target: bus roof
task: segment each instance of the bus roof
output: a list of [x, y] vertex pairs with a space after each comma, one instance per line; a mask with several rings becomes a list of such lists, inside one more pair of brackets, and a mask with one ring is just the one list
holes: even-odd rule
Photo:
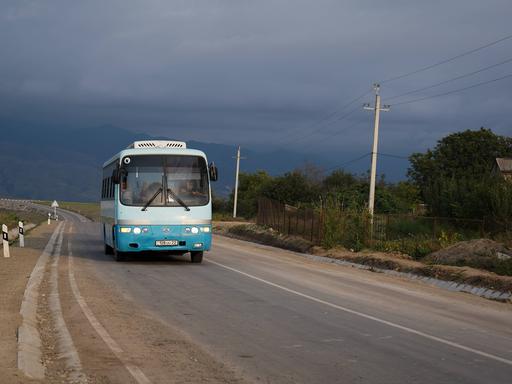
[[198, 156], [203, 157], [206, 161], [206, 156], [204, 152], [199, 150], [194, 149], [182, 148], [128, 148], [121, 151], [106, 161], [103, 165], [103, 168], [110, 164], [117, 159], [130, 155], [134, 156], [135, 155], [179, 155]]

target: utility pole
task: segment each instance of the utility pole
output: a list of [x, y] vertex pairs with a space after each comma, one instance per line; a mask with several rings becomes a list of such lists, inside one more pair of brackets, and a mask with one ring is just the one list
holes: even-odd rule
[[372, 157], [370, 179], [370, 184], [369, 199], [368, 208], [370, 215], [371, 224], [373, 224], [374, 205], [375, 197], [376, 171], [377, 165], [378, 143], [379, 128], [380, 116], [380, 111], [386, 112], [390, 110], [390, 105], [385, 105], [381, 107], [381, 101], [379, 93], [380, 89], [380, 84], [374, 84], [375, 98], [375, 106], [370, 108], [370, 104], [366, 104], [362, 107], [366, 110], [370, 110], [374, 111], [374, 135], [372, 151]]
[[233, 217], [234, 218], [236, 218], [237, 212], [237, 208], [238, 188], [239, 168], [240, 164], [240, 158], [241, 160], [240, 153], [240, 146], [238, 146], [236, 160], [236, 170], [235, 181], [234, 196]]

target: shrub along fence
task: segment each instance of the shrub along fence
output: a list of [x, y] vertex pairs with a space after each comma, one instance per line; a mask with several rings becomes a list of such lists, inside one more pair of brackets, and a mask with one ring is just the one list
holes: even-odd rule
[[374, 214], [373, 225], [367, 212], [344, 211], [337, 206], [332, 207], [320, 206], [316, 208], [307, 207], [299, 208], [266, 198], [260, 198], [258, 202], [257, 224], [268, 226], [284, 234], [299, 236], [317, 245], [323, 245], [329, 247], [340, 245], [358, 250], [364, 247], [374, 246], [385, 249], [386, 247], [393, 246], [392, 242], [400, 242], [402, 249], [405, 241], [413, 240], [416, 242], [434, 240], [447, 244], [462, 240], [487, 236], [491, 234], [510, 230], [510, 223], [497, 223], [494, 219], [479, 220], [431, 217], [401, 214]]

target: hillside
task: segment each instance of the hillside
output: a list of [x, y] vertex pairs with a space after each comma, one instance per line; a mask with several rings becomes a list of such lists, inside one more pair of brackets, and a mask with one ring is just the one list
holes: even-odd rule
[[[78, 201], [98, 201], [101, 167], [104, 161], [118, 151], [136, 140], [153, 138], [149, 134], [137, 133], [111, 125], [82, 130], [74, 130], [63, 128], [39, 128], [13, 127], [0, 143], [0, 162], [5, 165], [0, 169], [0, 196], [39, 199]], [[236, 147], [228, 145], [189, 141], [188, 146], [206, 151], [210, 161], [214, 161], [219, 169], [219, 180], [214, 185], [215, 192], [220, 195], [228, 195], [234, 183], [235, 166], [233, 157], [236, 153]], [[284, 151], [267, 153], [245, 150], [242, 170], [249, 171], [264, 169], [273, 174], [281, 173], [301, 165], [305, 161], [300, 155]]]

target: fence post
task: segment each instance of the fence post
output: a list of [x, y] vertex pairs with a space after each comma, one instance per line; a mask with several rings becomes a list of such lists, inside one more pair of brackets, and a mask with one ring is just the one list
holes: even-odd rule
[[283, 234], [286, 233], [286, 204], [283, 203], [282, 205], [283, 213], [283, 220], [282, 231], [281, 231]]
[[48, 213], [48, 225], [50, 225], [51, 221], [51, 213]]
[[8, 240], [8, 228], [4, 223], [2, 226], [2, 232], [3, 246], [3, 250], [4, 258], [9, 258], [10, 256], [9, 244]]
[[18, 224], [19, 236], [19, 245], [22, 249], [23, 248], [25, 244], [24, 243], [24, 223], [21, 221], [20, 220]]
[[304, 239], [306, 232], [306, 211], [304, 208], [302, 211], [302, 221], [303, 223], [302, 228], [301, 235]]
[[288, 225], [287, 229], [288, 227], [287, 233], [288, 231], [288, 235], [290, 235], [291, 231], [291, 212], [289, 212], [288, 215]]

